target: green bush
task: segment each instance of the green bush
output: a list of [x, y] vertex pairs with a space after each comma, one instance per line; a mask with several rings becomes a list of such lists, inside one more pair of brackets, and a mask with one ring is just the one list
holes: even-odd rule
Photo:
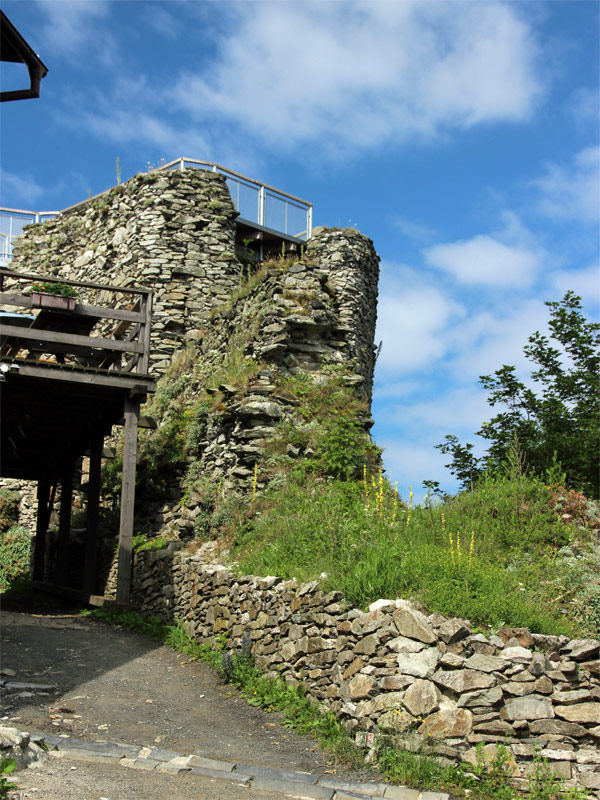
[[31, 545], [31, 537], [29, 531], [21, 526], [14, 526], [5, 531], [0, 533], [0, 591], [6, 591], [10, 586], [11, 582], [17, 578], [28, 574], [30, 565]]
[[17, 523], [18, 519], [18, 511], [20, 496], [19, 492], [14, 490], [10, 490], [6, 488], [0, 488], [0, 533], [4, 532]]

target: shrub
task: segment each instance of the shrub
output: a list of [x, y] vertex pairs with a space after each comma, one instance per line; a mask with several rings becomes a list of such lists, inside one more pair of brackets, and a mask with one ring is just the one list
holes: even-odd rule
[[7, 531], [11, 527], [18, 521], [18, 511], [20, 496], [19, 492], [5, 488], [0, 488], [0, 533]]
[[17, 578], [25, 575], [29, 572], [31, 548], [31, 537], [29, 531], [21, 526], [14, 526], [5, 531], [0, 533], [0, 591], [4, 591], [9, 588], [11, 582]]

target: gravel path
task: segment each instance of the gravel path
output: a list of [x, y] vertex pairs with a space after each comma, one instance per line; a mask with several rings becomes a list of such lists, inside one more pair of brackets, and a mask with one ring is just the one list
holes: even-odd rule
[[[5, 602], [2, 614], [2, 722], [29, 732], [65, 735], [92, 742], [99, 740], [165, 749], [217, 759], [310, 773], [325, 778], [332, 775], [347, 780], [381, 780], [376, 773], [356, 773], [334, 762], [308, 737], [300, 736], [280, 725], [281, 714], [269, 714], [248, 705], [231, 687], [222, 684], [206, 665], [193, 661], [140, 635], [79, 615], [77, 611], [51, 609], [51, 613], [25, 613], [13, 602]], [[112, 800], [141, 798], [145, 800], [226, 797], [233, 800], [248, 795], [248, 789], [231, 784], [217, 785], [201, 776], [149, 774], [108, 764], [73, 762], [54, 756], [44, 763], [20, 773], [20, 788], [14, 797], [65, 800]], [[260, 798], [277, 800], [282, 794], [264, 792]]]

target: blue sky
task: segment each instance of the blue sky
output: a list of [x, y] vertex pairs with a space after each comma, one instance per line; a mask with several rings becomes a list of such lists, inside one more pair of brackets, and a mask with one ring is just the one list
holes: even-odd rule
[[[382, 260], [377, 341], [384, 341], [377, 367], [374, 400], [375, 433], [391, 480], [397, 480], [404, 494], [431, 478], [451, 492], [457, 487], [434, 446], [449, 432], [469, 440], [491, 412], [477, 378], [507, 363], [528, 374], [521, 350], [531, 332], [544, 328], [548, 316], [544, 300], [559, 300], [568, 288], [582, 295], [587, 317], [599, 319], [599, 3], [585, 0], [562, 2], [476, 2], [419, 0], [214, 2], [101, 0], [4, 0], [3, 9], [49, 67], [40, 99], [3, 104], [0, 201], [3, 206], [48, 210], [63, 208], [114, 185], [118, 155], [124, 179], [155, 164], [184, 156], [215, 161], [315, 203], [315, 224], [357, 228], [372, 239]], [[7, 68], [4, 81], [15, 80]]]

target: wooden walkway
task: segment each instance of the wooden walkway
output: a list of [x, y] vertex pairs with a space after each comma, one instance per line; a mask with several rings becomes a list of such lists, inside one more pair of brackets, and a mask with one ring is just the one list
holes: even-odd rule
[[[1, 393], [0, 476], [37, 481], [38, 512], [35, 548], [34, 579], [45, 582], [46, 534], [58, 484], [61, 488], [58, 557], [54, 566], [55, 588], [81, 592], [89, 596], [96, 594], [96, 561], [101, 461], [105, 439], [115, 425], [124, 425], [123, 477], [119, 539], [119, 565], [117, 602], [127, 604], [129, 595], [138, 423], [141, 405], [156, 386], [148, 372], [152, 297], [150, 289], [115, 287], [0, 269], [0, 389]], [[90, 455], [88, 494], [85, 562], [78, 585], [67, 587], [73, 482], [76, 465], [83, 455]], [[80, 295], [69, 303], [62, 298], [32, 290], [59, 281]]]

